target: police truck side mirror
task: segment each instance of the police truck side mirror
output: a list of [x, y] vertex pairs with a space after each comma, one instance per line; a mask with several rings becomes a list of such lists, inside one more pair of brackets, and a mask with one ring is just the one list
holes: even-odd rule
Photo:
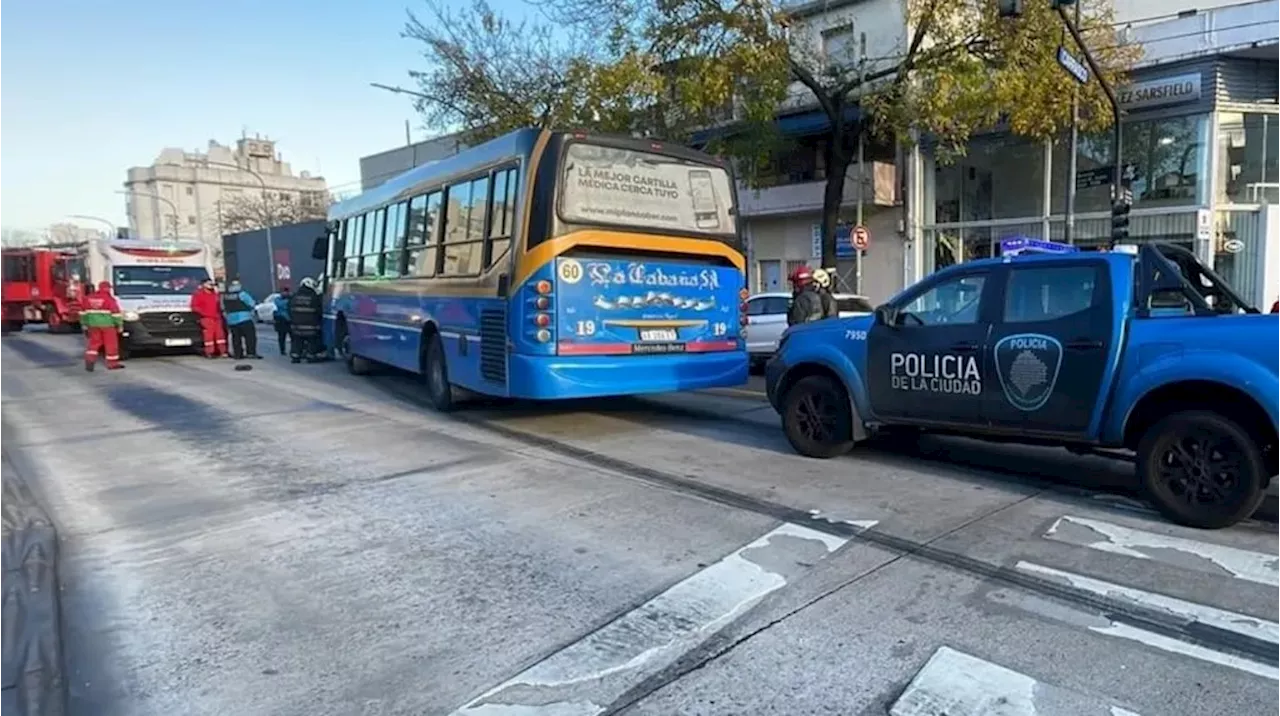
[[323, 235], [316, 238], [314, 242], [311, 254], [313, 259], [320, 260], [326, 260], [328, 251], [328, 235]]
[[897, 324], [897, 309], [889, 304], [884, 304], [875, 308], [873, 313], [874, 317], [874, 322], [879, 325], [883, 325], [889, 327], [895, 327]]

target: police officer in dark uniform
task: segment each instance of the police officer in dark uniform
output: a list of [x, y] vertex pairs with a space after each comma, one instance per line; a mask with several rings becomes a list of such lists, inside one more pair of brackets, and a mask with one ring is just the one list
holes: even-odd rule
[[313, 361], [320, 350], [320, 343], [322, 308], [321, 295], [316, 291], [314, 280], [309, 277], [302, 280], [298, 291], [288, 298], [288, 310], [291, 321], [290, 326], [290, 351], [292, 363], [299, 363], [304, 357], [309, 362]]
[[823, 311], [823, 318], [834, 318], [839, 316], [838, 303], [832, 292], [832, 272], [820, 268], [813, 271], [813, 280], [822, 303]]
[[805, 265], [794, 269], [789, 278], [793, 288], [793, 299], [787, 318], [789, 326], [820, 320], [825, 317], [821, 298], [815, 284], [812, 270]]

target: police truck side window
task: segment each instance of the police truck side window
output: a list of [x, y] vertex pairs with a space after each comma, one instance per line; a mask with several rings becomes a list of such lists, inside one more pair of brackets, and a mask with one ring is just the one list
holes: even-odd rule
[[1093, 265], [1078, 265], [1067, 266], [1014, 268], [1010, 271], [1003, 314], [1003, 323], [1021, 323], [1051, 321], [1087, 310], [1096, 302], [1097, 268]]
[[971, 275], [952, 279], [932, 287], [917, 297], [901, 309], [902, 315], [910, 314], [915, 320], [908, 320], [902, 325], [964, 325], [976, 323], [979, 315], [978, 308], [985, 279], [985, 275]]

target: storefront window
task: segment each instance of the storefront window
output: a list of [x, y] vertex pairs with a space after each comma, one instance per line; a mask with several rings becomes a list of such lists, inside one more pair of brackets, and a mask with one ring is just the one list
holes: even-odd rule
[[1280, 127], [1280, 114], [1226, 112], [1219, 115], [1217, 186], [1217, 201], [1221, 203], [1248, 204], [1280, 202]]
[[932, 211], [932, 216], [926, 216], [926, 223], [951, 223], [1035, 216], [1042, 214], [1043, 199], [1044, 155], [1043, 146], [1040, 142], [1007, 135], [974, 138], [966, 154], [949, 165], [930, 161], [934, 170], [926, 173], [926, 212]]
[[[1125, 123], [1122, 132], [1124, 162], [1135, 166], [1132, 187], [1136, 207], [1145, 208], [1202, 204], [1207, 194], [1207, 177], [1202, 167], [1206, 156], [1204, 149], [1208, 130], [1207, 115], [1197, 115]], [[1111, 165], [1112, 134], [1109, 130], [1099, 134], [1079, 136], [1076, 176]], [[1068, 172], [1068, 143], [1066, 139], [1055, 142], [1054, 150], [1051, 205], [1053, 213], [1063, 213], [1066, 202], [1066, 179]], [[1098, 185], [1077, 189], [1075, 213], [1108, 211], [1111, 201], [1109, 181], [1102, 181]]]

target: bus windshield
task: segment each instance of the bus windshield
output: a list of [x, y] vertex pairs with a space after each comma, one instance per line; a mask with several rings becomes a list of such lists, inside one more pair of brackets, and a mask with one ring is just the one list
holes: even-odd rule
[[567, 147], [560, 182], [560, 214], [564, 221], [576, 224], [602, 224], [668, 231], [676, 235], [736, 236], [737, 231], [733, 189], [729, 173], [722, 167], [641, 151], [574, 142]]
[[209, 277], [204, 267], [144, 266], [116, 266], [113, 271], [113, 282], [115, 293], [120, 296], [165, 295], [180, 295], [193, 293], [199, 286], [202, 281]]

